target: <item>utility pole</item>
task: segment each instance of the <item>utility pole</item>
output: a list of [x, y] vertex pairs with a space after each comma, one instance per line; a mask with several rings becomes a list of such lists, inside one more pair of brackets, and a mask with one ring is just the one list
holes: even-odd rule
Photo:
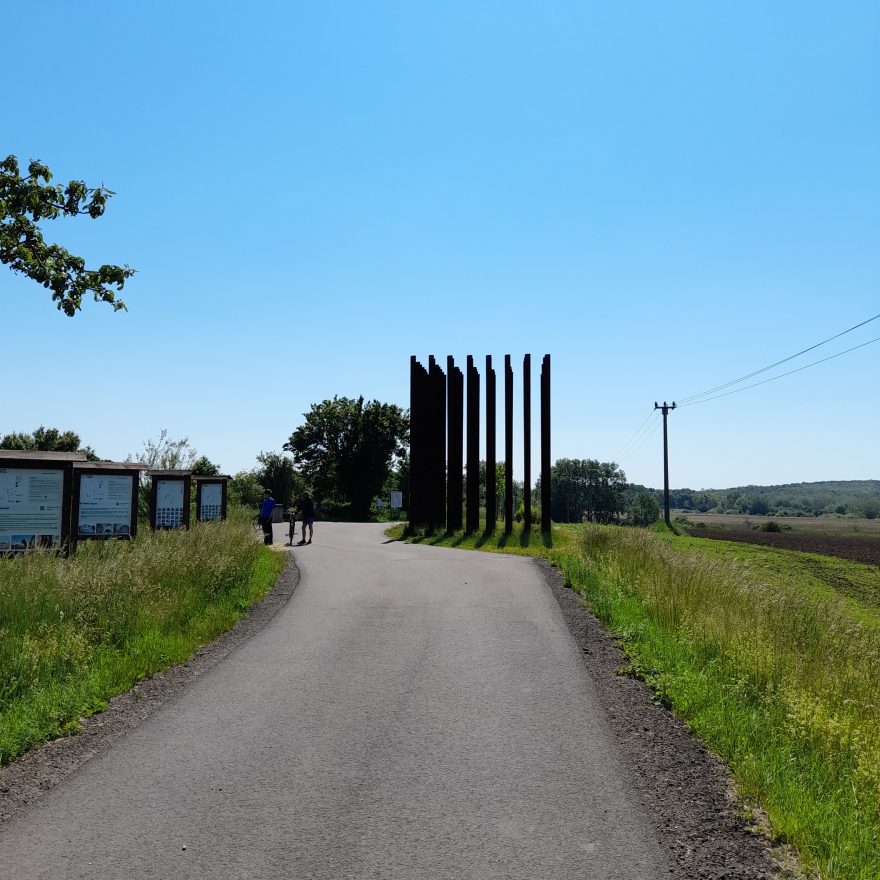
[[669, 486], [668, 457], [668, 446], [667, 419], [668, 413], [676, 408], [675, 400], [670, 407], [665, 401], [662, 406], [658, 405], [655, 400], [654, 409], [661, 409], [663, 417], [664, 467], [664, 519], [667, 526], [671, 526], [670, 519]]

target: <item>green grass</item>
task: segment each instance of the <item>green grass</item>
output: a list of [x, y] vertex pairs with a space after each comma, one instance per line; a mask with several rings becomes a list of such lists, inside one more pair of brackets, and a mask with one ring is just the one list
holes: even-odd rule
[[[683, 537], [659, 531], [585, 525], [567, 530], [554, 528], [552, 549], [531, 540], [515, 552], [537, 553], [553, 560], [622, 645], [634, 670], [729, 765], [742, 798], [758, 802], [767, 812], [775, 836], [796, 846], [805, 862], [826, 878], [865, 880], [880, 877], [880, 613], [880, 570], [854, 562], [770, 548]], [[478, 549], [499, 549], [496, 542], [443, 536], [422, 541]]]
[[79, 718], [104, 709], [108, 700], [146, 676], [190, 657], [195, 650], [231, 627], [246, 608], [263, 597], [284, 566], [284, 557], [261, 545], [247, 518], [233, 516], [225, 522], [197, 523], [188, 531], [143, 532], [132, 542], [83, 542], [76, 554], [65, 560], [40, 552], [0, 561], [0, 766], [38, 743], [78, 728]]

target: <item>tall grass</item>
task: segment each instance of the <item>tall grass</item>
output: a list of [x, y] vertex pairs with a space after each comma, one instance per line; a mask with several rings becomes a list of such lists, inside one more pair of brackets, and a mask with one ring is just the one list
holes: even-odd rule
[[133, 542], [84, 542], [68, 560], [38, 552], [0, 561], [0, 764], [4, 764], [37, 743], [67, 731], [77, 730], [79, 716], [102, 710], [110, 697], [132, 686], [138, 679], [189, 657], [195, 649], [229, 628], [246, 608], [264, 595], [283, 565], [283, 559], [261, 545], [247, 518], [234, 516], [225, 522], [197, 523], [188, 531], [141, 532]]
[[[880, 874], [880, 613], [836, 591], [812, 573], [823, 565], [821, 558], [794, 554], [752, 547], [704, 552], [700, 541], [667, 539], [646, 530], [584, 525], [578, 550], [559, 559], [568, 578], [583, 592], [589, 604], [623, 642], [634, 667], [730, 766], [742, 791], [766, 808], [774, 831], [797, 848], [825, 877], [867, 880]], [[853, 563], [861, 580], [873, 578], [880, 592], [880, 572]], [[828, 560], [840, 579], [840, 561]]]

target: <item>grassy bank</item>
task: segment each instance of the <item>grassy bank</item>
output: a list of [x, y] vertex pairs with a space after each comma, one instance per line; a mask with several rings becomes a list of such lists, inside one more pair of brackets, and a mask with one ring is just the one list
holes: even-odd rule
[[[824, 877], [866, 880], [880, 876], [880, 628], [880, 570], [868, 566], [776, 549], [664, 535], [646, 530], [590, 526], [553, 530], [553, 548], [536, 535], [514, 541], [517, 551], [548, 556], [562, 568], [567, 578], [624, 646], [633, 667], [731, 768], [741, 794], [765, 807], [775, 834], [797, 847], [806, 863], [816, 867]], [[498, 538], [466, 539], [421, 536], [421, 540], [444, 545], [498, 550]]]
[[79, 717], [104, 709], [109, 698], [131, 687], [138, 679], [186, 659], [198, 648], [231, 627], [244, 610], [264, 595], [283, 567], [284, 557], [261, 545], [248, 519], [233, 516], [227, 522], [197, 523], [188, 531], [142, 532], [134, 542], [85, 542], [71, 559], [60, 559], [39, 552], [0, 561], [0, 765], [40, 742], [77, 729]]

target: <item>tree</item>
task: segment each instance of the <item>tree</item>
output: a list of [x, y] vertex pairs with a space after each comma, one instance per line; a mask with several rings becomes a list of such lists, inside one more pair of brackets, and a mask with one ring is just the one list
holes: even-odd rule
[[294, 463], [291, 457], [274, 452], [265, 453], [261, 452], [257, 457], [258, 462], [263, 466], [257, 470], [256, 475], [262, 487], [271, 491], [277, 504], [285, 508], [291, 507], [293, 502], [307, 486], [303, 477], [295, 471]]
[[221, 468], [219, 464], [215, 464], [209, 460], [206, 456], [201, 456], [193, 462], [192, 469], [193, 475], [204, 476], [216, 476], [220, 474]]
[[93, 220], [103, 215], [107, 201], [114, 193], [105, 187], [89, 188], [83, 181], [71, 181], [66, 187], [48, 185], [53, 176], [48, 167], [37, 160], [29, 162], [27, 177], [20, 177], [17, 157], [10, 155], [0, 163], [0, 262], [8, 265], [12, 271], [25, 275], [51, 290], [58, 309], [71, 317], [80, 309], [83, 295], [92, 293], [95, 301], [108, 302], [115, 311], [126, 308], [122, 300], [116, 299], [116, 292], [121, 291], [125, 282], [135, 271], [128, 266], [104, 265], [94, 271], [86, 269], [84, 260], [57, 244], [47, 244], [37, 223], [41, 220], [51, 220], [67, 216], [89, 215]]
[[81, 447], [80, 435], [70, 430], [62, 432], [55, 428], [46, 428], [42, 425], [31, 434], [22, 432], [13, 432], [4, 436], [0, 442], [0, 448], [9, 450], [81, 452], [86, 454], [87, 460], [96, 461], [100, 459], [90, 446]]
[[[144, 451], [137, 460], [147, 465], [150, 470], [181, 470], [193, 469], [196, 463], [200, 461], [199, 454], [195, 448], [190, 445], [188, 436], [175, 441], [169, 438], [167, 429], [161, 429], [158, 441], [148, 440], [143, 443]], [[134, 460], [131, 454], [125, 460], [130, 461]]]
[[240, 471], [230, 480], [228, 488], [228, 498], [230, 503], [237, 503], [253, 509], [259, 508], [263, 496], [264, 488], [256, 470]]
[[394, 463], [403, 459], [409, 435], [409, 416], [399, 406], [374, 400], [365, 404], [363, 396], [356, 399], [335, 396], [331, 399], [312, 405], [310, 412], [304, 414], [305, 422], [291, 436], [284, 449], [292, 452], [297, 466], [327, 512], [359, 519], [367, 519], [373, 499], [380, 493]]
[[552, 519], [557, 522], [578, 522], [583, 519], [604, 523], [616, 522], [626, 509], [626, 474], [613, 462], [601, 463], [595, 460], [559, 459], [551, 469]]
[[633, 525], [642, 527], [649, 526], [656, 522], [660, 516], [660, 507], [658, 501], [650, 492], [644, 491], [638, 493], [630, 507], [629, 516], [630, 521]]

